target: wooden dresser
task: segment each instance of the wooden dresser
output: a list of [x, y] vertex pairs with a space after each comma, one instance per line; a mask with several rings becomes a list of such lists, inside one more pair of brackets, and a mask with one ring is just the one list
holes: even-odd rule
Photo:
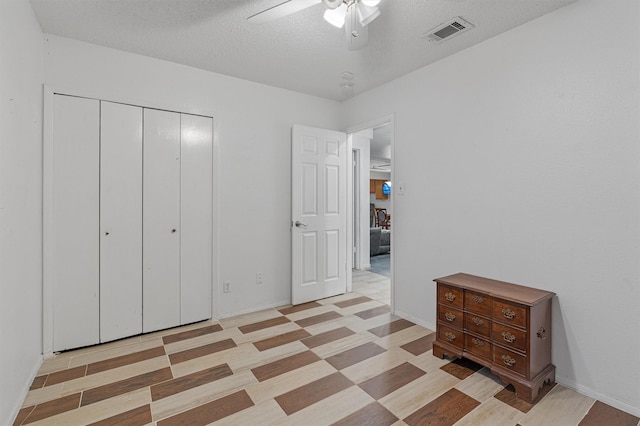
[[433, 345], [433, 355], [442, 358], [445, 354], [452, 357], [465, 357], [489, 368], [505, 382], [514, 385], [516, 396], [529, 402], [534, 402], [544, 382], [555, 382], [555, 366], [551, 364], [551, 301], [555, 293], [466, 274], [459, 273], [434, 280], [437, 284], [437, 338]]

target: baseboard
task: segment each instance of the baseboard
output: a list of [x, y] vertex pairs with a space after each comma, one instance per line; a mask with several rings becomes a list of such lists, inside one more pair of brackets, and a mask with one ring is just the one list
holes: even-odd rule
[[436, 328], [436, 325], [432, 323], [428, 322], [416, 317], [402, 311], [397, 311], [397, 310], [392, 313], [397, 316], [398, 316], [423, 327], [433, 331], [435, 332]]
[[584, 395], [602, 402], [620, 410], [624, 411], [637, 417], [640, 417], [640, 408], [632, 406], [626, 403], [620, 401], [581, 385], [574, 381], [556, 374], [556, 382], [561, 385], [574, 390]]
[[228, 313], [220, 313], [212, 318], [212, 320], [217, 320], [230, 317], [252, 313], [264, 310], [278, 307], [288, 305], [292, 302], [289, 298], [285, 300], [282, 300], [274, 303], [265, 305], [261, 305], [245, 309], [240, 311]]
[[25, 383], [21, 392], [20, 391], [20, 396], [17, 400], [17, 404], [12, 411], [8, 420], [11, 420], [6, 424], [13, 424], [19, 412], [22, 407], [23, 401], [25, 401], [26, 397], [35, 378], [42, 365], [44, 356], [40, 355], [31, 372], [29, 376], [29, 380]]

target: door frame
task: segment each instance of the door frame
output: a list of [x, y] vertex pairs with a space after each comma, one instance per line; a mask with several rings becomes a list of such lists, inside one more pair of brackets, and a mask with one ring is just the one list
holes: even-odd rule
[[361, 168], [361, 150], [352, 147], [352, 168], [351, 172], [354, 177], [351, 182], [351, 186], [353, 193], [351, 199], [351, 203], [353, 211], [351, 225], [353, 226], [352, 233], [352, 238], [355, 239], [351, 241], [352, 249], [351, 255], [353, 263], [352, 269], [361, 269], [361, 252], [362, 248], [361, 239], [360, 219], [362, 206], [357, 201], [360, 197], [362, 189], [356, 182], [355, 176], [359, 176]]
[[[388, 123], [391, 128], [391, 138], [390, 142], [391, 158], [391, 181], [394, 182], [395, 178], [395, 115], [394, 113], [357, 124], [346, 127], [347, 141], [347, 152], [349, 164], [353, 164], [353, 144], [352, 135], [361, 131], [372, 128], [379, 127]], [[395, 312], [395, 255], [396, 251], [392, 249], [390, 255], [390, 303], [391, 313]], [[347, 243], [349, 251], [353, 246], [353, 224], [354, 218], [353, 203], [348, 201], [347, 222]], [[348, 167], [348, 173], [347, 196], [349, 200], [353, 200], [353, 167]], [[397, 216], [395, 204], [393, 190], [390, 196], [391, 210], [394, 216]], [[350, 272], [347, 276], [347, 292], [352, 292], [352, 275]], [[353, 256], [348, 256], [347, 263], [348, 270], [353, 270]], [[391, 232], [391, 247], [395, 246], [395, 238], [396, 232]], [[366, 189], [360, 188], [361, 191]]]
[[154, 109], [211, 117], [213, 121], [212, 162], [212, 205], [212, 294], [211, 308], [212, 318], [217, 318], [220, 311], [220, 299], [219, 295], [221, 291], [220, 280], [219, 255], [220, 251], [219, 242], [219, 235], [220, 151], [220, 122], [218, 113], [210, 110], [181, 104], [123, 96], [114, 97], [107, 91], [79, 90], [67, 87], [50, 86], [45, 84], [43, 88], [43, 154], [42, 163], [43, 167], [42, 194], [43, 209], [42, 224], [42, 291], [42, 353], [45, 357], [53, 354], [53, 297], [51, 275], [53, 265], [52, 240], [48, 232], [53, 225], [53, 187], [52, 177], [53, 167], [54, 95], [58, 94], [131, 105]]

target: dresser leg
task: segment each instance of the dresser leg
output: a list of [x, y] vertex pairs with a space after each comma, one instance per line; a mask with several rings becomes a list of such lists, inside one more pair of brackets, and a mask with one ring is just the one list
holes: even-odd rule
[[441, 359], [443, 359], [446, 353], [441, 347], [434, 344], [432, 350], [433, 355]]
[[533, 380], [529, 381], [502, 374], [498, 371], [492, 371], [493, 373], [498, 375], [503, 382], [510, 384], [514, 387], [515, 391], [516, 397], [531, 403], [537, 402], [541, 390], [546, 383], [552, 385], [555, 381], [555, 366], [551, 364], [537, 376]]

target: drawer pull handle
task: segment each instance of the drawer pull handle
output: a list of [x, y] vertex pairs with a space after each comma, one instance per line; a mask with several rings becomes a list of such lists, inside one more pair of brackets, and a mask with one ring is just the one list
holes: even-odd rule
[[505, 308], [501, 310], [504, 317], [510, 320], [514, 319], [516, 312], [506, 308]]
[[446, 338], [449, 342], [453, 342], [456, 338], [456, 335], [450, 332], [446, 332], [445, 334]]
[[513, 366], [516, 362], [517, 361], [513, 358], [507, 355], [502, 355], [502, 357], [501, 357], [505, 365], [509, 366], [509, 367]]
[[445, 294], [445, 297], [447, 301], [452, 302], [455, 300], [456, 296], [456, 295], [453, 294], [449, 292]]
[[547, 336], [547, 332], [545, 328], [541, 326], [537, 333], [537, 337], [544, 340]]
[[473, 318], [472, 316], [472, 321], [476, 326], [480, 326], [480, 325], [484, 324], [484, 320], [480, 318], [474, 316]]
[[472, 299], [476, 304], [482, 304], [484, 300], [482, 297], [475, 295], [474, 295]]
[[446, 320], [450, 321], [450, 322], [455, 320], [456, 316], [455, 314], [448, 312], [446, 312], [445, 315]]
[[485, 342], [479, 339], [475, 338], [472, 339], [473, 344], [480, 347], [484, 346]]
[[502, 332], [502, 334], [503, 340], [509, 343], [513, 343], [515, 341], [516, 337], [516, 336], [510, 333], [505, 331], [506, 332]]

